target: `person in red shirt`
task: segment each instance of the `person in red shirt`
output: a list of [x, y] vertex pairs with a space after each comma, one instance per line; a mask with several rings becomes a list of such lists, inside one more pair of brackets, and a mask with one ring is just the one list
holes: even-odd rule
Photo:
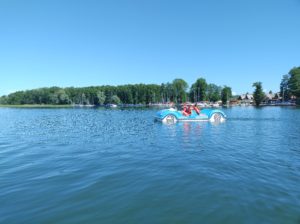
[[191, 107], [190, 105], [186, 106], [187, 105], [184, 105], [182, 113], [184, 116], [190, 116], [192, 112]]

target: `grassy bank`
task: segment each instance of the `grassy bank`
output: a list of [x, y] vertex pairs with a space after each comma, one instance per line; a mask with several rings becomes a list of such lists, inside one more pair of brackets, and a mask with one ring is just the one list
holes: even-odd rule
[[32, 104], [16, 105], [1, 105], [0, 103], [0, 108], [70, 108], [74, 106], [70, 105], [59, 105], [37, 104]]

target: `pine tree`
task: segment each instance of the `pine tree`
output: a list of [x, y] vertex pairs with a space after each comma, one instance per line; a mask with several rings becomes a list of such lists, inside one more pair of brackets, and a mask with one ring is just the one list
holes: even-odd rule
[[255, 82], [254, 84], [253, 82], [253, 87], [255, 87], [255, 90], [253, 94], [254, 99], [256, 106], [260, 106], [260, 105], [264, 99], [265, 97], [265, 95], [263, 91], [262, 84], [261, 82]]

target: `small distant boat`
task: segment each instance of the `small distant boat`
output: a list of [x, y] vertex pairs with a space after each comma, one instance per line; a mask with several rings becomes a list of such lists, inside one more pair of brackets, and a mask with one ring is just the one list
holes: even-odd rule
[[115, 104], [107, 104], [106, 106], [110, 108], [116, 108], [119, 107]]
[[212, 104], [213, 109], [214, 108], [217, 108], [222, 107], [218, 104], [220, 103], [216, 103]]
[[85, 105], [85, 107], [94, 107], [96, 106], [92, 104], [89, 104]]
[[89, 104], [73, 104], [73, 107], [77, 108], [90, 107], [95, 107], [95, 105]]
[[208, 107], [207, 104], [203, 103], [197, 103], [199, 107], [203, 108]]

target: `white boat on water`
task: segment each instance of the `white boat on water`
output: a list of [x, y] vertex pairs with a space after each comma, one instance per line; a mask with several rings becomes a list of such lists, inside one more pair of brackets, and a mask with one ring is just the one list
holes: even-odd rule
[[218, 108], [221, 107], [219, 103], [216, 103], [212, 104], [213, 109], [214, 108]]
[[115, 104], [107, 104], [106, 106], [110, 108], [116, 108], [119, 107]]
[[204, 108], [208, 106], [207, 105], [203, 103], [199, 103], [198, 105], [200, 108]]
[[95, 105], [89, 104], [73, 104], [73, 107], [77, 108], [90, 107], [95, 107]]

